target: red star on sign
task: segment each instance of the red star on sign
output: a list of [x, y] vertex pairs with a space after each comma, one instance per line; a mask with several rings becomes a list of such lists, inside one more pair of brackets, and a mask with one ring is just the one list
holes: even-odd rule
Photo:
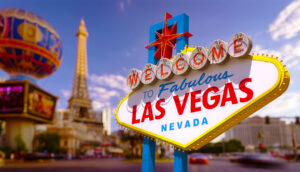
[[160, 59], [161, 57], [170, 59], [172, 56], [172, 49], [176, 49], [176, 46], [175, 46], [177, 38], [183, 35], [188, 38], [192, 36], [193, 35], [188, 32], [181, 33], [177, 34], [176, 32], [177, 28], [177, 23], [175, 23], [170, 29], [167, 25], [167, 20], [173, 17], [172, 16], [172, 15], [166, 12], [165, 17], [162, 33], [156, 32], [158, 31], [155, 32], [158, 37], [158, 39], [146, 46], [147, 50], [148, 48], [153, 46], [157, 47], [157, 49], [154, 55], [157, 59]]

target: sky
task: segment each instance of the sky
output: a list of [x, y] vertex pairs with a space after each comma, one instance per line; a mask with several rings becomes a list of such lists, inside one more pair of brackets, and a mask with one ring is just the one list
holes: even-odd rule
[[[273, 54], [281, 58], [289, 71], [291, 76], [291, 83], [286, 93], [253, 115], [280, 117], [291, 117], [299, 115], [300, 99], [300, 81], [296, 81], [300, 73], [300, 0], [242, 0], [204, 0], [200, 1], [187, 0], [183, 1], [175, 0], [151, 0], [60, 0], [43, 1], [37, 0], [0, 0], [0, 8], [20, 8], [28, 10], [46, 19], [59, 35], [63, 43], [63, 59], [58, 70], [50, 76], [37, 82], [40, 87], [59, 97], [57, 108], [62, 110], [68, 106], [67, 101], [70, 97], [72, 87], [76, 58], [77, 39], [75, 35], [82, 17], [85, 21], [89, 35], [87, 43], [89, 86], [90, 95], [93, 101], [93, 108], [98, 111], [107, 107], [116, 108], [119, 102], [129, 91], [126, 85], [126, 77], [131, 68], [143, 69], [147, 62], [148, 53], [145, 47], [149, 42], [149, 27], [164, 20], [165, 11], [175, 16], [184, 13], [189, 16], [189, 32], [194, 35], [189, 39], [190, 45], [209, 47], [215, 40], [220, 39], [228, 42], [232, 35], [239, 32], [245, 33], [251, 37], [253, 44], [252, 52]], [[0, 70], [0, 76], [7, 77], [9, 76]]]

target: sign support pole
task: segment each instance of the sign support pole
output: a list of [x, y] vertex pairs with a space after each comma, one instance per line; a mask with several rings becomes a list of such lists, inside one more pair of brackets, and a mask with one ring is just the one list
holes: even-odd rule
[[[187, 160], [188, 152], [186, 151], [183, 152], [176, 150], [174, 152], [174, 172], [187, 172]], [[189, 30], [189, 18], [186, 14], [182, 14], [180, 18], [181, 21], [182, 19], [182, 24], [180, 25], [178, 25], [177, 32], [178, 33], [188, 32]], [[188, 45], [188, 39], [183, 37], [183, 39], [181, 39], [177, 40], [177, 47], [176, 52], [179, 53], [183, 50], [186, 45]]]
[[[142, 166], [142, 172], [154, 172], [155, 170], [155, 148], [156, 144], [155, 141], [153, 141], [149, 139], [144, 137], [143, 142]], [[175, 150], [174, 159], [174, 171], [179, 172], [187, 172], [187, 152], [182, 152]], [[180, 24], [177, 25], [177, 33], [181, 33], [188, 32], [189, 28], [189, 18], [186, 14], [182, 14], [170, 19], [169, 20], [169, 25], [176, 23], [176, 22]], [[155, 32], [163, 28], [163, 22], [157, 24], [150, 27], [149, 41], [151, 42], [156, 40], [156, 36]], [[148, 53], [148, 63], [155, 64], [157, 64], [158, 60], [154, 56], [156, 50], [155, 47], [150, 47]], [[177, 39], [177, 53], [179, 53], [184, 49], [185, 45], [188, 45], [188, 39], [184, 37], [180, 38], [182, 39]]]
[[187, 172], [187, 168], [188, 164], [187, 165], [188, 160], [187, 162], [188, 153], [187, 151], [183, 152], [176, 150], [174, 152], [174, 172]]
[[[144, 137], [143, 140], [142, 165], [142, 172], [154, 172], [155, 170], [155, 154], [156, 142], [151, 140], [148, 138]], [[148, 59], [148, 63], [156, 65], [158, 61], [159, 60], [154, 57], [155, 49], [154, 47], [150, 47], [148, 52], [149, 54]], [[150, 42], [154, 41], [156, 39], [154, 31], [151, 32], [151, 28], [150, 31]]]
[[142, 172], [154, 172], [155, 170], [155, 154], [156, 142], [151, 140], [148, 138], [144, 137], [143, 142], [142, 162]]

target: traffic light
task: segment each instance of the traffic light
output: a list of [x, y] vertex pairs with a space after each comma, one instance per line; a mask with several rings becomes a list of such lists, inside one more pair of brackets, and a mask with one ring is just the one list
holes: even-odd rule
[[300, 120], [298, 116], [297, 115], [295, 124], [298, 125], [300, 124]]
[[267, 116], [265, 118], [265, 124], [270, 124], [270, 118], [271, 117]]

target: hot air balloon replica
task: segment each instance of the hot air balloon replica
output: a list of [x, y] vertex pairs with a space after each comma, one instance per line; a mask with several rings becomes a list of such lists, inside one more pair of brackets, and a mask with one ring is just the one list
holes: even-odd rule
[[5, 140], [6, 144], [14, 148], [16, 147], [15, 139], [20, 135], [23, 139], [30, 153], [32, 150], [32, 142], [34, 135], [35, 123], [50, 123], [54, 114], [57, 97], [40, 88], [36, 84], [36, 80], [50, 76], [59, 66], [62, 59], [62, 42], [56, 31], [50, 26], [46, 20], [35, 14], [26, 10], [13, 8], [0, 10], [0, 68], [10, 75], [10, 79], [0, 82], [0, 119], [6, 121], [6, 135]]

